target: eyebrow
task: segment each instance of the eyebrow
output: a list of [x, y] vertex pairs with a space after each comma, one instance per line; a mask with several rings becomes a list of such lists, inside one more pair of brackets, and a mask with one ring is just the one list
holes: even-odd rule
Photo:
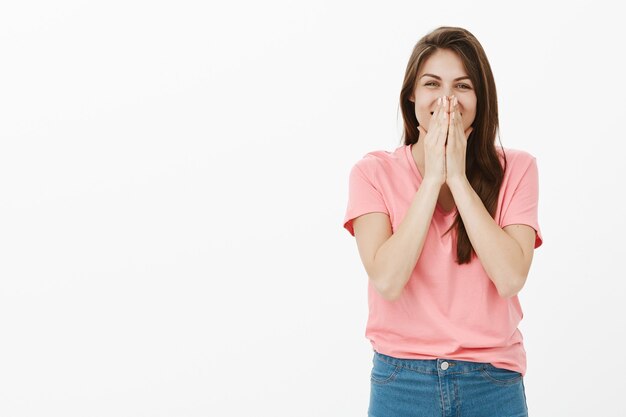
[[[429, 76], [439, 80], [441, 80], [441, 77], [438, 76], [433, 74], [426, 73], [421, 76], [420, 79], [425, 76]], [[458, 81], [464, 79], [470, 79], [470, 77], [468, 76], [464, 76], [456, 78], [452, 81]]]

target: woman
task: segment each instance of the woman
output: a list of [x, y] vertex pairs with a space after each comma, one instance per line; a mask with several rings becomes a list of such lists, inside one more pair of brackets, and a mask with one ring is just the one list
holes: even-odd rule
[[404, 145], [392, 151], [371, 151], [355, 164], [350, 173], [349, 200], [343, 226], [356, 238], [359, 254], [368, 275], [369, 316], [365, 333], [374, 350], [369, 409], [369, 416], [471, 416], [484, 417], [528, 416], [523, 377], [526, 371], [526, 357], [522, 335], [517, 327], [523, 315], [517, 295], [524, 286], [535, 249], [543, 243], [538, 223], [538, 173], [536, 159], [525, 151], [495, 147], [498, 118], [495, 82], [485, 52], [476, 38], [466, 29], [441, 26], [425, 36], [417, 43], [409, 60], [400, 97], [404, 126]]

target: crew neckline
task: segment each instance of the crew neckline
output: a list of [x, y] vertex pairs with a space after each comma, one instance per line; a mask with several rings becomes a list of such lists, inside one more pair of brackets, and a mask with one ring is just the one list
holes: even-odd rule
[[[418, 179], [420, 184], [423, 179], [417, 167], [416, 162], [412, 154], [412, 148], [413, 144], [408, 144], [410, 145], [405, 145], [405, 154], [407, 158], [407, 162], [410, 164], [411, 169]], [[443, 210], [439, 203], [437, 198], [437, 200], [435, 208], [438, 212], [444, 216], [450, 216], [456, 213], [457, 209], [456, 204], [452, 210], [448, 211]]]

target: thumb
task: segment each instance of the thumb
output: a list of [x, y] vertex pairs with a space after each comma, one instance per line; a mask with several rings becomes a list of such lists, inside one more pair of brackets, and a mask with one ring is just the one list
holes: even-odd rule
[[466, 141], [468, 139], [470, 135], [473, 130], [473, 127], [470, 126], [465, 132]]
[[427, 133], [427, 131], [420, 125], [417, 126], [419, 133], [420, 131], [420, 137], [425, 137]]

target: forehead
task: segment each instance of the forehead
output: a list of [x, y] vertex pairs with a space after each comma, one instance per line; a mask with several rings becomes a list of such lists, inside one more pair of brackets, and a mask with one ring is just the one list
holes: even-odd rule
[[419, 77], [426, 73], [437, 75], [445, 79], [453, 79], [459, 77], [468, 75], [465, 70], [462, 59], [454, 51], [448, 50], [438, 50], [423, 62], [418, 74]]

